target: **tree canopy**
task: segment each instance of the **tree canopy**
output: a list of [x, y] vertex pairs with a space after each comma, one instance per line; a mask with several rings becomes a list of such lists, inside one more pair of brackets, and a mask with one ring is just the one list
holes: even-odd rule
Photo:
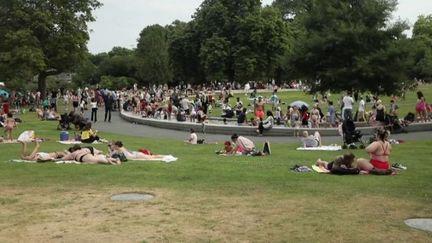
[[411, 75], [412, 78], [424, 79], [429, 81], [432, 80], [432, 14], [427, 16], [420, 16], [414, 25], [413, 31], [411, 55], [413, 60], [413, 65]]
[[102, 5], [96, 0], [82, 0], [64, 1], [42, 0], [35, 1], [29, 0], [2, 0], [0, 3], [0, 71], [2, 78], [9, 79], [31, 80], [35, 75], [39, 75], [39, 89], [45, 96], [46, 82], [47, 76], [71, 70], [84, 59], [87, 51], [86, 45], [89, 38], [87, 27], [87, 23], [94, 20], [92, 15], [92, 11]]
[[331, 90], [338, 91], [355, 89], [363, 91], [368, 90], [378, 93], [382, 92], [391, 93], [399, 89], [407, 82], [408, 54], [409, 54], [406, 37], [403, 33], [408, 27], [404, 22], [389, 24], [391, 14], [396, 6], [396, 1], [390, 0], [379, 1], [373, 0], [356, 1], [352, 0], [331, 0], [323, 1], [307, 1], [307, 6], [296, 15], [302, 34], [298, 36], [293, 53], [290, 59], [290, 63], [299, 77], [304, 78], [311, 88], [311, 92]]
[[432, 80], [432, 16], [421, 16], [415, 24], [412, 38], [405, 37], [404, 32], [409, 26], [401, 21], [391, 22], [391, 15], [397, 4], [397, 0], [275, 0], [271, 6], [262, 7], [260, 0], [204, 0], [189, 22], [176, 21], [166, 26], [155, 25], [144, 27], [139, 36], [136, 50], [114, 47], [110, 52], [92, 55], [87, 52], [86, 46], [88, 39], [87, 23], [94, 20], [91, 12], [101, 5], [97, 0], [56, 1], [52, 0], [5, 0], [0, 2], [0, 78], [8, 80], [28, 80], [39, 75], [39, 90], [44, 90], [46, 76], [66, 71], [74, 71], [76, 84], [101, 84], [113, 87], [137, 82], [143, 85], [147, 84], [176, 82], [201, 83], [212, 81], [236, 81], [242, 83], [248, 81], [288, 81], [300, 78], [311, 88], [311, 92], [338, 91], [350, 89], [380, 93], [395, 93], [405, 85], [409, 85], [413, 78]]

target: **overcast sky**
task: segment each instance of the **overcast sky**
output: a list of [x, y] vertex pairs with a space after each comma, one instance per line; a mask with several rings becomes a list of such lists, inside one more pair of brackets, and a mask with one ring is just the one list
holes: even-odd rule
[[[99, 0], [104, 4], [101, 8], [95, 11], [96, 22], [90, 23], [89, 28], [91, 30], [88, 48], [93, 53], [106, 52], [110, 50], [115, 46], [119, 46], [129, 48], [135, 48], [139, 34], [147, 25], [159, 24], [163, 26], [171, 23], [177, 19], [183, 21], [189, 21], [192, 15], [202, 2], [202, 0]], [[432, 0], [399, 0], [399, 5], [394, 17], [409, 21], [412, 26], [419, 15], [423, 15], [432, 14]], [[274, 0], [262, 0], [263, 4], [269, 4]]]

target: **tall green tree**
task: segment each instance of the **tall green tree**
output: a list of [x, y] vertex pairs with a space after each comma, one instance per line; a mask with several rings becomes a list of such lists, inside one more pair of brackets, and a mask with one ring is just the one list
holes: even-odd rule
[[241, 0], [237, 1], [219, 0], [206, 0], [200, 6], [182, 37], [172, 43], [171, 48], [176, 59], [192, 60], [199, 71], [194, 74], [207, 80], [225, 80], [242, 82], [254, 79], [269, 79], [274, 77], [278, 59], [284, 52], [286, 45], [287, 27], [278, 11], [270, 7], [263, 9], [259, 0]]
[[0, 72], [8, 79], [21, 78], [26, 80], [38, 74], [38, 88], [45, 96], [46, 84], [46, 77], [63, 72], [73, 70], [71, 69], [84, 59], [87, 49], [86, 45], [89, 38], [87, 23], [94, 20], [92, 15], [92, 11], [102, 5], [96, 0], [79, 0], [67, 1], [45, 0], [32, 1], [28, 0], [2, 0], [0, 3]]
[[413, 78], [423, 79], [428, 81], [432, 81], [432, 15], [425, 16], [420, 16], [414, 25], [412, 40], [411, 38], [412, 49], [411, 53], [414, 63], [411, 74]]
[[138, 65], [137, 75], [139, 79], [148, 84], [156, 83], [160, 84], [169, 83], [172, 79], [172, 72], [170, 66], [168, 48], [169, 48], [168, 35], [168, 31], [163, 27], [159, 25], [151, 25], [142, 30], [138, 43], [136, 53]]
[[407, 85], [407, 72], [409, 65], [407, 42], [403, 32], [409, 27], [404, 23], [400, 22], [389, 24], [390, 17], [397, 4], [396, 0], [328, 0], [324, 1], [312, 0], [306, 8], [296, 16], [304, 34], [297, 39], [291, 59], [291, 64], [297, 73], [297, 77], [306, 79], [312, 92], [329, 90], [338, 91], [355, 89], [364, 91], [368, 90], [378, 93], [394, 93], [401, 89], [401, 85]]

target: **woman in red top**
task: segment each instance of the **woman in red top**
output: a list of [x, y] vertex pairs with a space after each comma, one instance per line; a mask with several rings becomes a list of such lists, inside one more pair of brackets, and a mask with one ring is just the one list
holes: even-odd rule
[[376, 141], [372, 143], [366, 148], [366, 152], [370, 154], [370, 160], [362, 159], [357, 159], [359, 169], [366, 171], [370, 171], [374, 169], [381, 170], [391, 170], [391, 165], [389, 161], [389, 157], [392, 149], [391, 144], [387, 140], [389, 133], [383, 128], [379, 128], [376, 133]]

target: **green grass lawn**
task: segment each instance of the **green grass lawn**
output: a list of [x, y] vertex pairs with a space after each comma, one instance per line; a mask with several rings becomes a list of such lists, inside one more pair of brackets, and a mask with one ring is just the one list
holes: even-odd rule
[[[312, 165], [317, 158], [332, 160], [339, 152], [299, 152], [295, 150], [298, 144], [273, 144], [272, 149], [273, 155], [266, 157], [220, 157], [214, 153], [221, 145], [190, 146], [179, 141], [120, 136], [126, 147], [134, 149], [145, 147], [158, 154], [172, 154], [180, 159], [170, 164], [159, 162], [128, 162], [120, 166], [85, 165], [27, 164], [12, 163], [7, 161], [19, 157], [20, 145], [0, 145], [0, 242], [35, 241], [45, 242], [49, 241], [80, 242], [98, 241], [119, 242], [159, 242], [163, 241], [186, 242], [219, 241], [239, 242], [429, 242], [432, 234], [410, 229], [403, 224], [403, 220], [413, 217], [432, 217], [432, 190], [430, 186], [432, 175], [432, 140], [395, 145], [390, 159], [408, 166], [408, 170], [396, 176], [336, 176], [311, 173], [301, 174], [291, 172], [290, 168], [296, 164]], [[55, 128], [57, 123], [36, 121], [32, 112], [21, 116], [25, 122], [18, 127], [15, 136], [21, 131], [30, 129], [35, 130], [38, 136], [49, 138], [41, 147], [43, 151], [63, 150], [68, 147], [57, 143], [59, 132]], [[109, 201], [113, 193], [135, 191], [151, 192], [157, 196], [153, 202], [139, 203], [129, 202], [121, 203]], [[109, 139], [119, 139], [120, 135], [103, 133], [102, 137]], [[355, 150], [355, 154], [360, 157], [367, 156], [362, 150]], [[96, 145], [101, 149], [106, 149], [104, 145]], [[412, 101], [411, 93], [407, 100]]]

